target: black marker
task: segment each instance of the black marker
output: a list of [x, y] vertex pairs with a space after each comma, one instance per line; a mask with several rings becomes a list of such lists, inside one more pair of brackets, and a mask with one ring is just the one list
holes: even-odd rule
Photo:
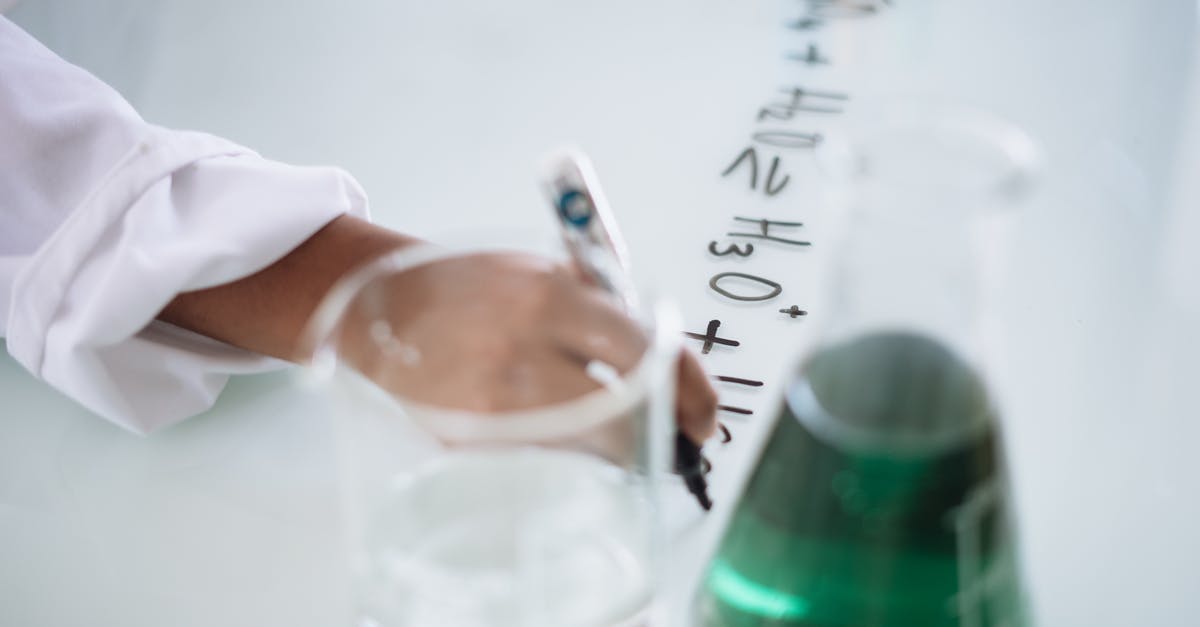
[[708, 494], [707, 483], [705, 476], [711, 465], [702, 454], [700, 447], [681, 431], [676, 434], [675, 443], [675, 452], [674, 471], [682, 477], [689, 492], [694, 495], [701, 507], [706, 510], [711, 510], [713, 504]]
[[[636, 293], [629, 278], [629, 270], [625, 245], [588, 159], [578, 151], [564, 151], [553, 156], [547, 165], [543, 185], [560, 224], [564, 241], [573, 260], [592, 282], [617, 298], [628, 313], [637, 310]], [[702, 454], [700, 446], [679, 430], [675, 438], [673, 470], [682, 476], [688, 489], [706, 511], [712, 508], [712, 502], [708, 496], [705, 475], [711, 466]]]

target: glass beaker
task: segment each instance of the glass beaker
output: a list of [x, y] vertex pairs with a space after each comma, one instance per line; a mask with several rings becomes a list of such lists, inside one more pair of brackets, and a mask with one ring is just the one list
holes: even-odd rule
[[696, 608], [701, 624], [715, 626], [993, 626], [1026, 624], [995, 405], [985, 382], [986, 287], [995, 278], [1004, 210], [1021, 201], [1030, 187], [1037, 153], [1025, 134], [1006, 124], [966, 112], [916, 112], [884, 116], [828, 149], [825, 165], [846, 200], [827, 277], [830, 294], [815, 342], [787, 388], [773, 428], [699, 591]]
[[[655, 479], [667, 470], [667, 453], [674, 422], [674, 370], [681, 336], [677, 319], [668, 305], [656, 305], [610, 326], [594, 325], [588, 337], [518, 338], [476, 336], [482, 352], [506, 350], [507, 341], [530, 341], [562, 352], [539, 356], [555, 360], [557, 370], [526, 361], [520, 350], [500, 371], [474, 373], [481, 384], [447, 388], [437, 376], [446, 377], [446, 367], [468, 370], [474, 365], [448, 346], [447, 336], [425, 333], [436, 312], [407, 316], [406, 298], [439, 299], [438, 291], [465, 289], [454, 280], [455, 264], [476, 263], [490, 252], [459, 253], [424, 246], [388, 255], [349, 275], [330, 292], [311, 323], [314, 376], [337, 398], [336, 429], [339, 439], [356, 626], [604, 626], [649, 624], [655, 611]], [[554, 335], [563, 330], [549, 323], [532, 331]], [[480, 311], [485, 317], [506, 315], [501, 311]]]

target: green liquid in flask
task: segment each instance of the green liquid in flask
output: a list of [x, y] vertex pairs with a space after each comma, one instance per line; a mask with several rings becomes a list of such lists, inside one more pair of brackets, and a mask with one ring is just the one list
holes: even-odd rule
[[1020, 627], [1026, 624], [1015, 561], [996, 434], [985, 387], [969, 366], [933, 340], [909, 333], [877, 333], [827, 349], [808, 359], [794, 384], [699, 591], [696, 613], [699, 624], [712, 627], [819, 627], [907, 626]]

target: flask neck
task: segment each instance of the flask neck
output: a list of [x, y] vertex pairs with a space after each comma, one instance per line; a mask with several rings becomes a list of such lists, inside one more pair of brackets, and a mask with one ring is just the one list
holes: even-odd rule
[[901, 332], [925, 336], [972, 362], [977, 360], [991, 298], [1002, 262], [1000, 255], [1013, 208], [1025, 200], [1033, 175], [1036, 151], [1021, 132], [997, 121], [959, 113], [925, 114], [873, 126], [835, 145], [831, 180], [839, 206], [833, 217], [835, 250], [828, 273], [825, 323], [818, 337], [820, 344], [832, 344], [879, 332]]
[[855, 205], [842, 234], [839, 249], [833, 261], [824, 341], [839, 341], [876, 332], [902, 331], [928, 336], [966, 355], [975, 351], [974, 342], [980, 331], [983, 302], [991, 286], [981, 248], [989, 236], [973, 201], [946, 196], [889, 193], [884, 189], [866, 189]]

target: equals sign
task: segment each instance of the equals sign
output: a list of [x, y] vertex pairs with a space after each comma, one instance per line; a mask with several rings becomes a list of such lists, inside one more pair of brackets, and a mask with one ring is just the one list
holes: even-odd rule
[[[717, 375], [712, 378], [722, 382], [731, 383], [752, 387], [760, 387], [764, 385], [763, 381], [731, 376]], [[728, 405], [720, 404], [717, 410], [740, 415], [752, 415], [753, 411], [745, 408]]]

